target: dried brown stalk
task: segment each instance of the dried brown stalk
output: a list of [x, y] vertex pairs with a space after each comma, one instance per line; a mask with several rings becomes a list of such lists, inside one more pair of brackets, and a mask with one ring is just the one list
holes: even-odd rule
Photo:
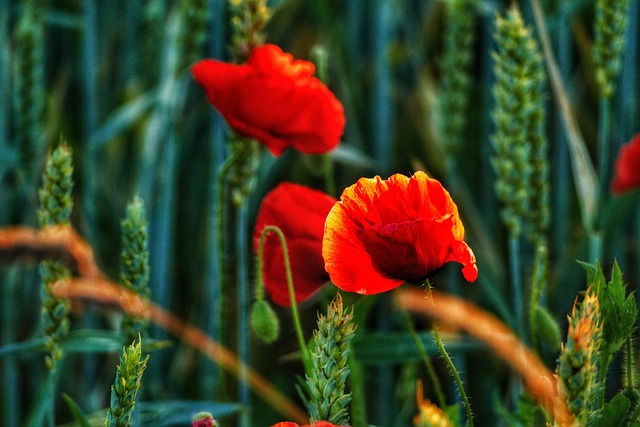
[[0, 262], [6, 262], [21, 258], [33, 259], [38, 261], [54, 257], [63, 257], [70, 261], [73, 267], [81, 276], [93, 278], [102, 278], [103, 276], [95, 261], [92, 249], [72, 227], [66, 225], [49, 227], [39, 230], [22, 226], [16, 226], [0, 229]]

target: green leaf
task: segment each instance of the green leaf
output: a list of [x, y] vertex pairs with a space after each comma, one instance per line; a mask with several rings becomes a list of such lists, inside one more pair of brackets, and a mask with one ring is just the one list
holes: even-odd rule
[[[417, 361], [421, 359], [414, 340], [409, 332], [393, 332], [391, 333], [377, 333], [357, 334], [353, 342], [353, 349], [358, 361], [365, 365], [400, 364], [404, 364], [412, 360]], [[443, 336], [449, 351], [471, 350], [482, 347], [480, 343], [465, 336]], [[436, 346], [431, 332], [417, 333], [430, 356], [436, 357], [440, 354]]]
[[112, 331], [98, 330], [79, 330], [71, 333], [63, 340], [62, 345], [65, 352], [74, 353], [121, 353], [123, 345], [123, 339], [121, 335]]
[[74, 400], [66, 393], [62, 393], [62, 396], [69, 408], [77, 423], [81, 427], [90, 427], [92, 426], [88, 418]]
[[[622, 274], [616, 261], [614, 264], [611, 281], [605, 286], [601, 286], [598, 290], [598, 301], [600, 305], [603, 322], [603, 361], [609, 359], [619, 350], [622, 345], [631, 334], [634, 329], [637, 316], [637, 309], [635, 299], [632, 294], [627, 296], [626, 287], [622, 280]], [[601, 269], [599, 265], [599, 270], [598, 272], [601, 276]]]
[[460, 417], [461, 419], [461, 409], [460, 405], [456, 404], [455, 405], [451, 405], [443, 409], [443, 411], [451, 422], [451, 425], [456, 426], [460, 426], [461, 424]]
[[546, 425], [545, 418], [542, 411], [535, 401], [530, 395], [523, 393], [518, 398], [517, 410], [513, 412], [506, 408], [502, 400], [496, 395], [494, 397], [494, 402], [497, 412], [505, 423], [507, 425], [511, 427], [532, 426], [542, 426]]
[[595, 426], [600, 427], [620, 427], [631, 424], [623, 423], [630, 406], [629, 400], [621, 394], [618, 394], [603, 406], [602, 410], [595, 415]]
[[0, 347], [0, 358], [4, 357], [20, 355], [24, 356], [42, 352], [45, 348], [44, 344], [44, 340], [42, 338], [38, 338], [22, 342], [8, 344]]
[[32, 407], [27, 416], [27, 418], [23, 425], [26, 427], [38, 427], [44, 425], [47, 413], [51, 407], [52, 387], [54, 387], [59, 376], [60, 370], [50, 371], [45, 380], [41, 383], [33, 402]]
[[537, 330], [537, 333], [541, 340], [552, 350], [560, 350], [562, 339], [560, 328], [556, 320], [546, 308], [540, 306], [536, 306], [534, 312], [534, 326]]
[[142, 94], [115, 110], [106, 121], [103, 126], [92, 135], [89, 141], [89, 145], [94, 146], [101, 146], [116, 138], [122, 133], [126, 131], [140, 119], [157, 101], [157, 92], [155, 90]]
[[330, 153], [331, 158], [337, 162], [342, 163], [354, 168], [362, 168], [372, 170], [376, 168], [376, 160], [366, 154], [357, 148], [351, 145], [342, 144]]
[[[116, 332], [101, 330], [78, 330], [71, 333], [62, 341], [62, 346], [65, 352], [74, 353], [121, 353], [124, 339], [122, 335]], [[142, 350], [146, 353], [171, 346], [173, 342], [164, 340], [153, 340], [146, 337]]]

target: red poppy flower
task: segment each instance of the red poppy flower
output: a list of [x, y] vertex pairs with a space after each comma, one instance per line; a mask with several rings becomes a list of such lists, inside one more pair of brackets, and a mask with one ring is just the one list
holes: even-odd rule
[[634, 136], [630, 142], [622, 146], [615, 164], [615, 174], [612, 183], [612, 191], [617, 194], [635, 189], [640, 188], [640, 132]]
[[464, 228], [458, 214], [458, 209], [448, 193], [437, 180], [429, 178], [424, 172], [418, 172], [410, 178], [400, 174], [394, 175], [387, 180], [362, 178], [355, 184], [344, 190], [340, 199], [331, 210], [326, 220], [323, 244], [323, 255], [326, 269], [333, 283], [345, 291], [369, 294], [384, 292], [394, 288], [407, 281], [420, 282], [448, 261], [455, 261], [463, 265], [462, 273], [467, 281], [472, 282], [477, 278], [477, 268], [474, 254], [464, 241]]
[[238, 65], [212, 60], [202, 60], [192, 67], [192, 74], [197, 82], [206, 90], [209, 100], [238, 134], [256, 139], [265, 144], [274, 156], [279, 156], [289, 145], [304, 153], [315, 154], [325, 153], [338, 146], [345, 124], [343, 107], [328, 88], [312, 75], [316, 69], [311, 62], [293, 59], [291, 55], [282, 51], [278, 46], [267, 44], [253, 49], [247, 64]]
[[292, 422], [281, 422], [276, 424], [270, 427], [350, 427], [348, 426], [338, 426], [330, 423], [326, 421], [316, 421], [314, 424], [310, 425], [305, 425], [301, 426], [296, 423]]
[[[269, 225], [274, 225], [280, 228], [286, 237], [295, 288], [296, 302], [305, 300], [328, 281], [329, 277], [325, 270], [322, 255], [322, 242], [325, 219], [336, 200], [325, 193], [300, 185], [284, 182], [267, 194], [263, 200], [256, 221], [254, 231], [254, 249], [257, 255], [262, 230]], [[278, 237], [270, 232], [266, 238], [263, 253], [263, 281], [267, 292], [274, 302], [282, 306], [290, 306], [283, 255]]]

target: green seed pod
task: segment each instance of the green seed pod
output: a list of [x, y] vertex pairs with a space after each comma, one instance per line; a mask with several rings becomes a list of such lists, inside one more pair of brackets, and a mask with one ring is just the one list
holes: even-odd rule
[[272, 343], [279, 337], [279, 321], [277, 315], [269, 304], [264, 300], [258, 300], [253, 305], [251, 313], [251, 327], [257, 337], [267, 343]]

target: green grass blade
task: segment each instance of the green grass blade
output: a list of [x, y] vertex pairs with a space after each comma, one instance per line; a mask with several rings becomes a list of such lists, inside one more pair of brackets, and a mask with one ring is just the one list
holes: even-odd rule
[[62, 393], [62, 396], [66, 403], [76, 422], [79, 427], [93, 427], [89, 420], [80, 407], [67, 393]]

